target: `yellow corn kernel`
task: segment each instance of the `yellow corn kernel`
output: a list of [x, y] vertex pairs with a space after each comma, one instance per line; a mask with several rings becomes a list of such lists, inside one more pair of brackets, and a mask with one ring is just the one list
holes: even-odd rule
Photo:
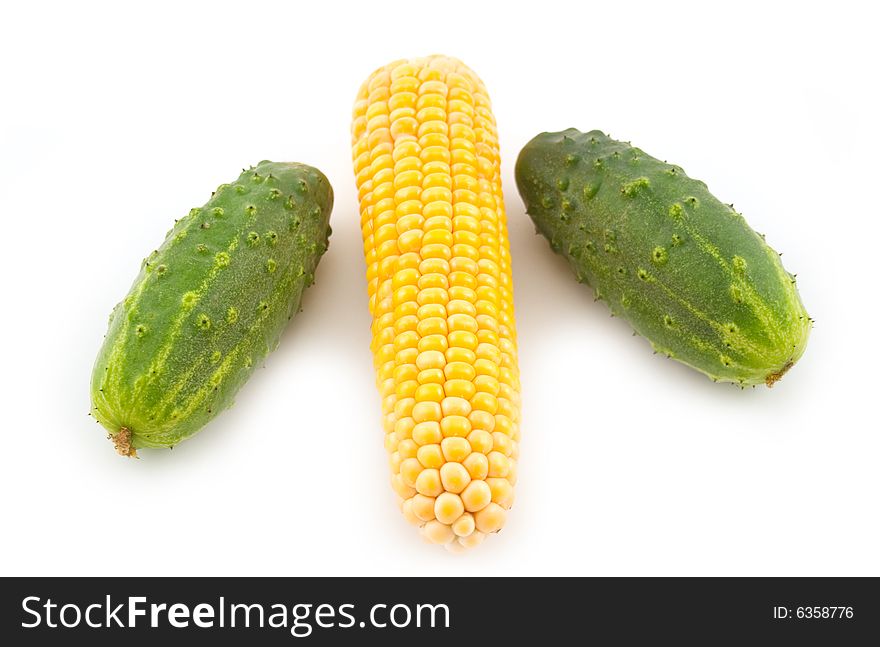
[[[487, 412], [478, 410], [476, 411], [472, 411], [468, 417], [471, 423], [473, 429], [484, 431], [488, 433], [494, 430], [495, 424], [495, 417]], [[491, 444], [489, 446], [491, 449]]]
[[463, 502], [465, 509], [470, 512], [475, 512], [481, 510], [491, 502], [491, 490], [488, 484], [482, 480], [472, 480], [461, 493], [461, 498]]
[[471, 399], [471, 405], [476, 410], [484, 411], [493, 415], [497, 412], [497, 401], [496, 397], [489, 393], [483, 392], [478, 392]]
[[423, 468], [428, 468], [439, 469], [444, 463], [444, 455], [441, 449], [441, 445], [433, 444], [429, 444], [419, 447], [417, 454], [418, 461]]
[[[418, 372], [417, 366], [412, 364], [407, 364], [395, 367], [392, 373], [392, 378], [398, 383], [404, 382], [417, 378]], [[389, 363], [393, 365], [393, 362]]]
[[441, 407], [442, 413], [446, 416], [450, 416], [454, 415], [459, 416], [467, 416], [471, 411], [471, 405], [466, 399], [457, 397], [446, 397], [441, 402]]
[[[441, 317], [428, 317], [428, 318], [420, 320], [416, 327], [418, 334], [423, 337], [433, 335], [446, 335], [448, 331], [447, 321]], [[445, 364], [445, 355], [441, 366]]]
[[470, 433], [471, 429], [470, 421], [466, 417], [462, 416], [450, 415], [443, 418], [440, 423], [442, 432], [444, 437], [456, 436], [465, 437]]
[[485, 454], [474, 451], [461, 462], [467, 470], [472, 480], [479, 480], [484, 479], [488, 476], [489, 466], [489, 461]]
[[506, 518], [506, 510], [496, 503], [489, 503], [489, 504], [474, 514], [476, 527], [480, 532], [487, 533], [497, 532], [503, 525]]
[[488, 454], [489, 468], [489, 476], [494, 477], [507, 477], [509, 470], [509, 465], [508, 458], [502, 453], [497, 451], [493, 451]]
[[445, 437], [441, 442], [442, 456], [447, 461], [458, 463], [464, 460], [471, 452], [471, 447], [466, 438], [460, 437]]
[[417, 307], [416, 313], [421, 321], [434, 318], [442, 318], [445, 320], [447, 313], [445, 305], [434, 303], [429, 303]]
[[400, 474], [402, 477], [405, 484], [410, 487], [415, 487], [417, 476], [421, 473], [423, 466], [417, 458], [408, 458], [400, 463]]
[[497, 379], [500, 374], [500, 367], [488, 360], [480, 358], [475, 360], [474, 367], [476, 374], [488, 376]]
[[394, 394], [399, 398], [408, 398], [413, 396], [418, 386], [418, 382], [414, 380], [409, 380], [398, 384]]
[[471, 479], [467, 470], [461, 463], [453, 462], [445, 462], [439, 470], [442, 484], [446, 491], [457, 494], [463, 491]]
[[395, 423], [394, 428], [394, 432], [397, 436], [399, 442], [411, 438], [412, 430], [415, 423], [411, 417], [407, 417], [405, 418], [399, 418]]
[[352, 157], [360, 207], [360, 225], [363, 236], [376, 383], [381, 396], [382, 424], [394, 489], [402, 499], [401, 512], [408, 521], [422, 525], [422, 535], [454, 552], [480, 544], [487, 534], [499, 530], [512, 501], [519, 447], [520, 401], [509, 245], [501, 184], [498, 138], [486, 87], [472, 71], [456, 59], [436, 56], [394, 62], [374, 72], [359, 90], [352, 115]]
[[[431, 273], [429, 274], [422, 274], [418, 279], [417, 285], [420, 290], [425, 290], [428, 288], [438, 288], [445, 291], [448, 289], [448, 279], [446, 275], [439, 273]], [[431, 237], [430, 234], [439, 233], [445, 233], [438, 230], [425, 235], [423, 239], [423, 244], [429, 244], [429, 239], [432, 241], [438, 237], [435, 236]]]
[[[415, 401], [411, 398], [406, 398], [397, 401], [394, 408], [394, 415], [399, 419], [411, 416], [412, 411]], [[406, 366], [412, 366], [411, 364]]]
[[485, 392], [497, 397], [499, 394], [501, 386], [497, 378], [487, 375], [478, 375], [473, 381], [478, 391]]
[[445, 352], [447, 362], [461, 362], [473, 364], [476, 360], [475, 353], [471, 350], [469, 348], [453, 346], [447, 338], [447, 349]]
[[[445, 380], [443, 371], [438, 368], [434, 368], [421, 371], [418, 373], [416, 381], [421, 385], [430, 384], [439, 385], [441, 390]], [[431, 394], [429, 391], [424, 391], [421, 395], [419, 392], [419, 388], [414, 395], [416, 400], [426, 400], [431, 398], [427, 397]]]
[[476, 372], [474, 368], [471, 364], [463, 362], [450, 362], [445, 365], [444, 371], [445, 377], [449, 380], [459, 379], [467, 381], [474, 381], [475, 383]]
[[466, 537], [475, 531], [475, 522], [472, 514], [468, 512], [463, 512], [452, 524], [452, 529], [456, 536], [461, 537]]
[[476, 389], [471, 381], [460, 379], [449, 379], [445, 384], [445, 392], [447, 396], [462, 398], [468, 400], [476, 393]]
[[[421, 275], [436, 273], [447, 275], [448, 278], [450, 270], [448, 262], [442, 259], [426, 259], [421, 261], [418, 267], [418, 271]], [[428, 220], [435, 220], [442, 217], [433, 217]], [[425, 226], [427, 226], [428, 221], [425, 221]]]
[[397, 320], [394, 324], [394, 332], [397, 334], [410, 331], [416, 331], [419, 321], [418, 317], [414, 315], [408, 315]]
[[422, 337], [419, 342], [417, 349], [418, 352], [422, 352], [430, 350], [435, 350], [445, 352], [448, 350], [448, 342], [446, 336], [442, 334], [433, 334]]
[[498, 478], [492, 477], [485, 480], [489, 486], [492, 494], [492, 501], [506, 509], [510, 508], [513, 502], [513, 485], [505, 478]]
[[395, 351], [399, 352], [402, 350], [413, 348], [417, 348], [419, 338], [418, 333], [414, 330], [409, 330], [397, 334], [394, 338], [394, 347]]
[[513, 423], [511, 419], [505, 415], [499, 414], [495, 416], [496, 423], [495, 428], [495, 432], [501, 432], [511, 437], [513, 433]]
[[472, 533], [465, 537], [460, 537], [458, 541], [464, 548], [472, 548], [480, 545], [485, 538], [486, 534], [475, 529]]
[[[434, 350], [420, 352], [416, 360], [416, 367], [420, 370], [424, 370], [436, 368], [443, 369], [446, 364], [446, 359], [444, 353]], [[424, 321], [434, 321], [439, 318], [433, 317]]]
[[493, 450], [500, 452], [506, 456], [510, 456], [513, 450], [513, 442], [509, 435], [496, 431], [492, 434], [493, 442]]
[[423, 401], [418, 402], [414, 405], [412, 414], [413, 420], [417, 423], [432, 421], [438, 421], [442, 419], [442, 411], [439, 403], [435, 401]]
[[416, 492], [413, 488], [407, 485], [400, 474], [394, 474], [392, 478], [392, 487], [401, 499], [411, 498]]
[[[450, 300], [447, 306], [449, 334], [469, 332], [470, 328], [467, 324], [467, 320], [472, 319], [476, 311], [474, 305], [470, 302], [476, 297], [472, 289], [461, 286], [456, 286], [449, 289]], [[465, 335], [454, 335], [449, 345], [470, 347], [471, 338]], [[457, 343], [453, 344], [452, 340], [460, 340], [465, 344]], [[474, 319], [473, 333], [477, 328]]]
[[418, 444], [410, 438], [406, 438], [398, 443], [398, 452], [402, 460], [415, 457], [418, 448]]
[[497, 397], [498, 407], [498, 414], [503, 415], [508, 418], [512, 420], [514, 409], [513, 403], [509, 399], [502, 397]]
[[456, 494], [447, 491], [442, 493], [436, 498], [434, 511], [436, 519], [442, 523], [451, 525], [456, 520], [464, 513], [464, 506], [460, 497]]
[[413, 498], [409, 498], [401, 501], [401, 511], [406, 521], [415, 525], [421, 525], [421, 521], [415, 514], [413, 510]]
[[425, 496], [435, 497], [444, 491], [440, 476], [440, 472], [436, 469], [425, 469], [419, 473], [415, 483], [415, 491]]
[[435, 421], [425, 421], [417, 424], [413, 427], [412, 434], [412, 439], [418, 446], [440, 443], [443, 438], [443, 434], [439, 423]]
[[454, 330], [447, 335], [447, 337], [450, 347], [465, 349], [472, 351], [475, 351], [478, 345], [476, 336], [474, 333], [463, 330]]
[[[467, 333], [474, 336], [474, 342], [477, 339], [476, 334], [479, 327], [476, 320], [470, 313], [458, 312], [450, 312], [448, 326], [449, 324], [450, 335], [457, 333]], [[410, 325], [411, 322], [407, 320], [401, 324], [401, 326]], [[468, 302], [469, 310], [473, 308]], [[411, 324], [415, 326], [416, 322]]]
[[493, 448], [494, 439], [488, 431], [481, 429], [474, 429], [467, 437], [473, 451], [483, 454], [488, 454]]
[[418, 313], [418, 305], [414, 302], [408, 302], [395, 306], [392, 313], [392, 317], [395, 319]]
[[445, 394], [443, 386], [441, 384], [433, 383], [427, 383], [419, 386], [416, 390], [414, 396], [418, 403], [429, 402], [433, 402], [437, 403], [441, 402]]
[[434, 519], [434, 511], [435, 499], [434, 497], [430, 497], [417, 493], [411, 498], [412, 504], [411, 508], [414, 515], [423, 522], [429, 521]]
[[423, 526], [422, 530], [424, 537], [432, 543], [439, 544], [446, 544], [454, 540], [455, 536], [450, 526], [443, 523], [435, 519], [436, 520], [429, 521]]
[[385, 440], [385, 447], [387, 452], [392, 453], [396, 453], [400, 440], [398, 436], [395, 432], [391, 431], [390, 432], [386, 431]]

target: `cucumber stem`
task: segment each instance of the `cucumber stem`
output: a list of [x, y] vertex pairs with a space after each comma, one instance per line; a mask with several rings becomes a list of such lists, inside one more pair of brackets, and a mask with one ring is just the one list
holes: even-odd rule
[[137, 457], [136, 449], [132, 445], [132, 434], [130, 430], [124, 427], [123, 427], [115, 434], [110, 437], [118, 454], [128, 457]]
[[793, 361], [789, 361], [780, 370], [770, 374], [765, 378], [765, 382], [768, 388], [772, 388], [775, 383], [779, 381], [788, 370], [792, 367], [794, 363]]

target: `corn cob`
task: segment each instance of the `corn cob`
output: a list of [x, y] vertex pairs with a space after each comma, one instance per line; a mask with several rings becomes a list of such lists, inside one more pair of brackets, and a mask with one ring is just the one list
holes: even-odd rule
[[372, 348], [378, 388], [381, 394], [386, 448], [389, 454], [393, 489], [400, 496], [403, 517], [420, 527], [425, 538], [455, 551], [480, 544], [487, 534], [500, 531], [513, 500], [518, 455], [520, 403], [510, 257], [500, 174], [500, 161], [496, 128], [485, 85], [468, 67], [452, 57], [432, 57], [397, 61], [375, 71], [360, 88], [353, 111], [353, 160], [358, 190], [372, 325]]

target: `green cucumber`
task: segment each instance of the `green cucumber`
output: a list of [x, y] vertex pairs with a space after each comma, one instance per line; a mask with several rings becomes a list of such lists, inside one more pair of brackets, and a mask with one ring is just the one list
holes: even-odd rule
[[794, 277], [783, 268], [778, 254], [750, 228], [740, 214], [711, 195], [704, 183], [688, 177], [680, 167], [654, 158], [626, 143], [615, 141], [598, 130], [585, 133], [570, 129], [536, 136], [520, 152], [515, 171], [518, 190], [537, 229], [549, 240], [552, 249], [566, 258], [579, 280], [592, 286], [597, 298], [608, 303], [613, 315], [624, 318], [661, 353], [701, 371], [714, 380], [746, 385], [774, 384], [803, 354], [812, 323], [799, 297]]
[[160, 248], [147, 257], [127, 297], [115, 307], [91, 377], [92, 416], [108, 430], [119, 454], [132, 456], [143, 447], [172, 447], [192, 435], [233, 402], [234, 396], [253, 371], [276, 346], [288, 320], [298, 313], [304, 289], [312, 283], [316, 266], [328, 245], [333, 193], [327, 178], [317, 169], [302, 164], [265, 162], [244, 171], [234, 183], [221, 185], [206, 204], [177, 221]]

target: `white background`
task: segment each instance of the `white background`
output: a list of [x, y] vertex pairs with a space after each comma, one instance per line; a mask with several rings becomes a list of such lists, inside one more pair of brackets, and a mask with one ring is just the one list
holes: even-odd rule
[[[435, 3], [142, 3], [17, 3], [5, 6], [0, 31], [0, 182], [3, 369], [0, 468], [0, 574], [194, 574], [278, 575], [414, 574], [742, 575], [880, 575], [880, 536], [877, 401], [880, 184], [876, 20], [851, 3], [534, 3]], [[490, 89], [500, 133], [516, 292], [524, 415], [518, 497], [503, 531], [469, 554], [456, 556], [424, 543], [399, 514], [388, 476], [369, 347], [369, 320], [350, 148], [350, 111], [355, 92], [371, 70], [394, 59], [440, 52], [459, 57], [476, 70]], [[817, 324], [804, 358], [774, 389], [745, 390], [718, 384], [657, 355], [578, 283], [525, 217], [513, 180], [515, 154], [535, 133], [571, 126], [603, 130], [683, 167], [736, 209], [780, 252]], [[159, 243], [173, 220], [205, 202], [214, 186], [263, 159], [305, 161], [324, 170], [337, 192], [330, 249], [282, 345], [240, 393], [235, 407], [173, 451], [143, 451], [141, 460], [120, 459], [88, 414], [90, 372], [112, 306], [125, 295], [143, 257]]]

